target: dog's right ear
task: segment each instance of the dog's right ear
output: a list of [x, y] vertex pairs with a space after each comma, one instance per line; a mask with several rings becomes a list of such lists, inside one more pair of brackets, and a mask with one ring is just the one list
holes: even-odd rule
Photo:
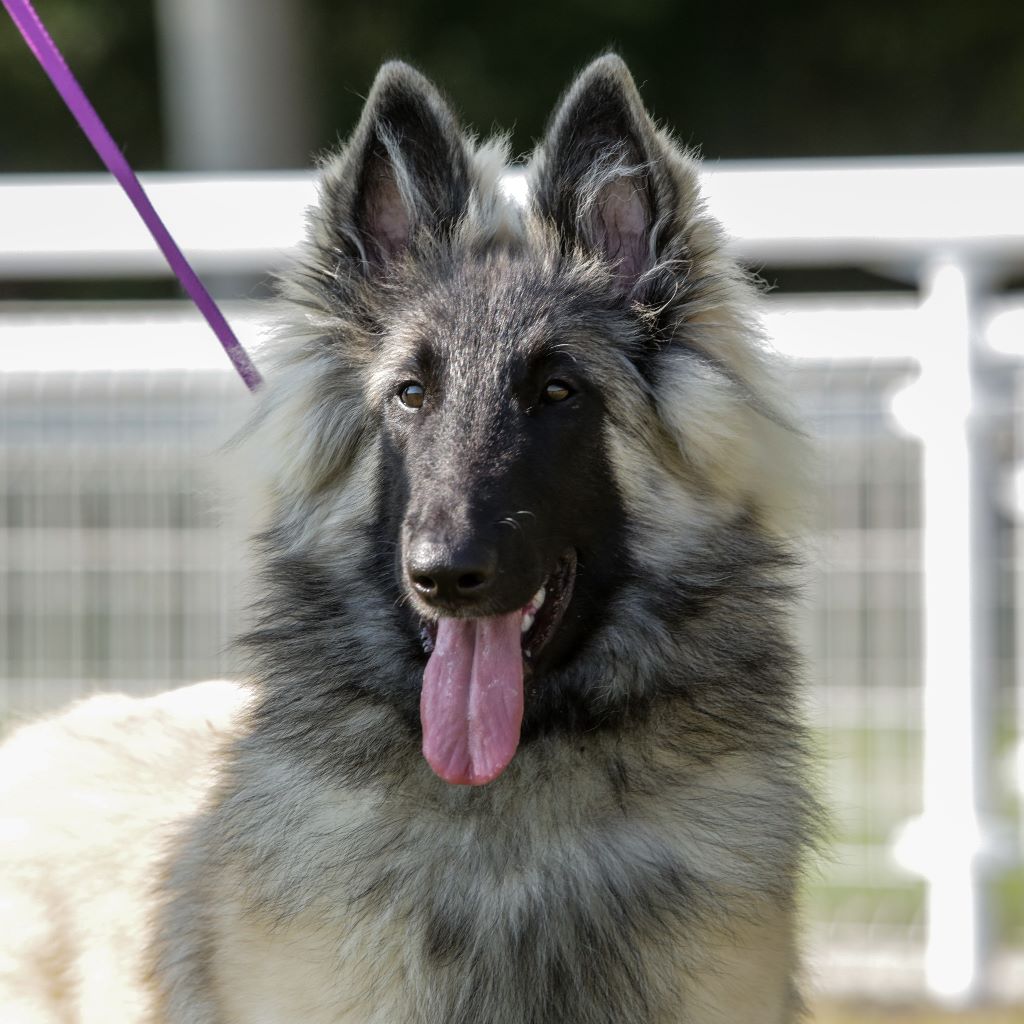
[[381, 67], [367, 100], [361, 119], [346, 148], [325, 167], [323, 207], [331, 248], [359, 260], [368, 272], [377, 271], [409, 249], [420, 230], [435, 235], [450, 231], [465, 211], [470, 189], [467, 143], [452, 112], [437, 90], [424, 76], [403, 62], [391, 62]]

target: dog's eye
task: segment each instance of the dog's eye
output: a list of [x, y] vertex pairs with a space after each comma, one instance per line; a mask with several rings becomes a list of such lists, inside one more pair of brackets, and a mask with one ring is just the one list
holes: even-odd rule
[[543, 396], [543, 400], [548, 403], [555, 403], [564, 401], [570, 397], [573, 392], [569, 385], [562, 381], [556, 379], [548, 382], [544, 389]]
[[421, 384], [415, 382], [411, 382], [404, 385], [401, 389], [398, 396], [403, 405], [412, 409], [419, 409], [423, 404], [425, 394], [425, 390]]

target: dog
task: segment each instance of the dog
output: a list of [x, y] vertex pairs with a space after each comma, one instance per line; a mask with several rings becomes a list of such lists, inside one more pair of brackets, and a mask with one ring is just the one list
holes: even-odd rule
[[325, 163], [306, 241], [280, 286], [282, 316], [260, 405], [241, 443], [264, 473], [266, 521], [256, 543], [260, 600], [244, 644], [251, 668], [248, 684], [209, 683], [146, 700], [103, 696], [13, 735], [0, 759], [6, 841], [0, 971], [4, 1022], [209, 1024], [791, 1024], [802, 1016], [794, 891], [818, 825], [799, 704], [800, 663], [788, 623], [795, 596], [804, 439], [789, 418], [756, 324], [757, 291], [732, 258], [700, 198], [697, 161], [651, 120], [623, 61], [607, 54], [585, 68], [562, 99], [514, 191], [505, 141], [474, 142], [431, 82], [401, 62], [382, 67], [349, 143]]

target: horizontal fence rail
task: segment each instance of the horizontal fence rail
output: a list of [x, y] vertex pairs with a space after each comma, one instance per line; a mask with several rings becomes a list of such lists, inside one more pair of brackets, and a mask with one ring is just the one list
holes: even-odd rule
[[[137, 371], [215, 373], [231, 369], [207, 326], [189, 303], [176, 301], [30, 302], [0, 302], [0, 373], [17, 373]], [[767, 298], [761, 319], [772, 348], [788, 360], [837, 363], [918, 364], [934, 339], [934, 325], [923, 315], [916, 297], [882, 294], [786, 295]], [[995, 300], [980, 321], [978, 341], [996, 364], [1013, 365], [1024, 358], [1024, 293]], [[268, 335], [269, 306], [259, 301], [224, 301], [223, 309], [242, 343], [257, 356]]]
[[[968, 161], [946, 160], [709, 164], [703, 176], [709, 206], [726, 227], [741, 258], [775, 266], [814, 266], [852, 263], [917, 266], [945, 250], [996, 269], [1024, 262], [1024, 161], [1006, 158]], [[167, 273], [162, 258], [119, 187], [103, 175], [9, 177], [0, 181], [0, 277], [133, 277]], [[174, 174], [145, 174], [140, 177], [162, 217], [199, 272], [266, 272], [282, 264], [300, 236], [302, 212], [316, 200], [312, 175], [298, 172], [286, 174], [202, 177]]]
[[[1024, 617], [1024, 564], [1015, 553], [1024, 485], [1024, 159], [720, 163], [703, 172], [709, 208], [724, 224], [737, 255], [756, 270], [857, 268], [900, 287], [889, 292], [858, 284], [835, 294], [788, 288], [765, 295], [763, 320], [771, 342], [790, 362], [792, 391], [821, 443], [825, 497], [816, 543], [819, 554], [802, 624], [814, 671], [810, 711], [830, 756], [826, 774], [838, 821], [835, 855], [814, 895], [811, 954], [823, 988], [838, 992], [864, 986], [961, 1005], [990, 995], [1024, 998], [1024, 908], [1011, 905], [1024, 888]], [[0, 583], [6, 573], [7, 675], [0, 711], [33, 711], [70, 697], [96, 686], [148, 673], [149, 686], [225, 667], [212, 655], [237, 626], [239, 572], [219, 521], [197, 497], [202, 427], [217, 437], [251, 402], [199, 315], [182, 301], [34, 301], [0, 300], [0, 466], [7, 484], [7, 520], [0, 523]], [[0, 294], [16, 294], [19, 283], [166, 277], [168, 270], [118, 187], [98, 176], [0, 177]], [[313, 177], [299, 173], [237, 176], [143, 175], [155, 204], [200, 274], [262, 278], [285, 264], [302, 233], [304, 210], [316, 199]], [[225, 302], [225, 315], [258, 362], [268, 312], [259, 300]], [[51, 612], [65, 624], [68, 656], [45, 634]], [[132, 624], [125, 636], [95, 619], [101, 610]]]

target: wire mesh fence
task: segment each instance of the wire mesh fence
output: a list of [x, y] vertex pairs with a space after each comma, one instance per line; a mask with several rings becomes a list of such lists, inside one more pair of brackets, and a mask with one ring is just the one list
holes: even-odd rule
[[48, 710], [87, 693], [110, 689], [149, 693], [192, 679], [230, 675], [237, 669], [229, 641], [240, 625], [240, 574], [237, 538], [218, 511], [220, 496], [208, 462], [210, 451], [245, 397], [227, 374], [45, 374], [0, 375], [0, 472], [4, 481], [0, 520], [0, 591], [2, 610], [0, 714], [11, 719]]

